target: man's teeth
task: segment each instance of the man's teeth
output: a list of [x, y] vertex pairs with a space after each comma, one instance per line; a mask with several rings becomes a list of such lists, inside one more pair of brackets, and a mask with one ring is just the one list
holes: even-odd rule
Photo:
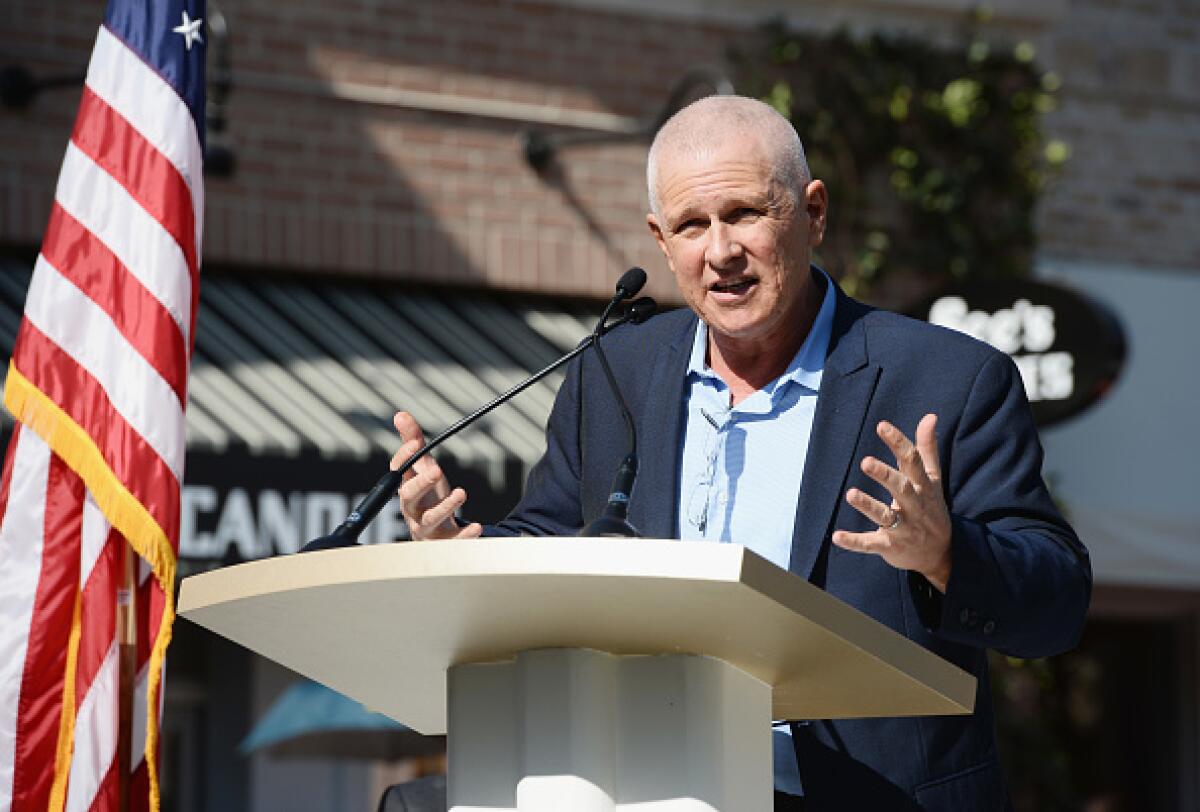
[[746, 289], [755, 281], [751, 279], [742, 279], [737, 281], [721, 282], [715, 283], [712, 287], [712, 291], [719, 292], [742, 291]]

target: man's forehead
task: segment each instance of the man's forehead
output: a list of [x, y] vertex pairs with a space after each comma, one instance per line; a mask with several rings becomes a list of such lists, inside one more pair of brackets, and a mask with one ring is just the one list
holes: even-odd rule
[[733, 195], [741, 198], [770, 196], [775, 185], [773, 173], [769, 164], [754, 152], [741, 152], [735, 149], [724, 150], [678, 156], [662, 165], [659, 172], [658, 185], [663, 204], [669, 208], [695, 204], [709, 198]]
[[663, 190], [688, 178], [715, 177], [723, 175], [765, 177], [771, 175], [771, 164], [761, 145], [751, 138], [742, 137], [723, 141], [691, 145], [663, 155], [659, 164], [659, 186]]
[[659, 160], [661, 165], [690, 163], [696, 165], [718, 164], [738, 159], [760, 161], [768, 164], [768, 150], [760, 137], [755, 133], [742, 128], [723, 127], [708, 130], [685, 137], [667, 141], [662, 147]]

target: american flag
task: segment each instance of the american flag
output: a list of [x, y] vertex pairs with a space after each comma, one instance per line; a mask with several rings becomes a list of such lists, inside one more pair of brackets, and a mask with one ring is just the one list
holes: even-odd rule
[[[10, 441], [0, 486], [0, 810], [116, 810], [120, 774], [128, 775], [130, 808], [158, 808], [157, 752], [164, 658], [171, 628], [184, 454], [184, 408], [197, 305], [203, 205], [204, 0], [111, 0], [99, 30], [5, 385], [5, 404], [20, 422]], [[138, 555], [134, 599], [138, 643], [131, 764], [118, 764], [118, 604], [129, 598], [122, 588], [126, 541]]]

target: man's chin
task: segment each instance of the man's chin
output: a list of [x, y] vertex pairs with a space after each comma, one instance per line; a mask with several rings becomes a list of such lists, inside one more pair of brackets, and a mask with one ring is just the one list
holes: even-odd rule
[[736, 341], [754, 340], [766, 331], [760, 320], [737, 319], [721, 318], [722, 314], [713, 314], [713, 317], [705, 319], [710, 331], [714, 336], [724, 339]]

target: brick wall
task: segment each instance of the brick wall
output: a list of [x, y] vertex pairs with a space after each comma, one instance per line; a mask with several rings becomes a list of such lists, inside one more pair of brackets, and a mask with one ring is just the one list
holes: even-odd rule
[[[581, 130], [537, 123], [556, 114], [616, 130], [657, 113], [670, 86], [688, 66], [721, 63], [726, 45], [774, 4], [807, 25], [884, 25], [946, 38], [960, 22], [944, 3], [847, 5], [803, 17], [788, 3], [725, 4], [719, 18], [702, 12], [713, 4], [680, 0], [640, 13], [620, 2], [387, 2], [383, 0], [227, 0], [221, 5], [230, 26], [236, 91], [230, 101], [228, 138], [239, 160], [234, 178], [209, 180], [205, 262], [254, 270], [305, 270], [565, 293], [604, 294], [624, 267], [640, 263], [651, 271], [651, 293], [670, 298], [670, 278], [644, 226], [643, 142], [574, 146], [541, 178], [522, 159], [518, 138], [531, 125], [562, 133]], [[993, 27], [1000, 39], [1031, 38], [1043, 62], [1064, 77], [1063, 108], [1047, 120], [1049, 130], [1072, 144], [1074, 158], [1047, 197], [1039, 219], [1042, 249], [1051, 256], [1192, 268], [1200, 258], [1200, 160], [1200, 63], [1195, 6], [1161, 0], [1116, 0], [1106, 3], [1051, 3], [1043, 17], [998, 18]], [[31, 248], [39, 242], [78, 94], [77, 90], [44, 93], [27, 112], [0, 111], [0, 242]], [[103, 3], [5, 0], [14, 13], [0, 32], [0, 62], [22, 62], [40, 75], [82, 70]]]
[[1044, 198], [1039, 220], [1040, 251], [1051, 257], [1200, 270], [1200, 96], [1200, 5], [1182, 0], [1111, 0], [1107, 2], [1073, 2], [1067, 16], [1039, 37], [1039, 59], [1063, 78], [1062, 108], [1047, 118], [1048, 132], [1064, 139], [1072, 148], [1072, 161]]
[[[230, 101], [228, 135], [239, 161], [235, 177], [208, 181], [205, 262], [269, 269], [306, 270], [573, 293], [606, 293], [617, 276], [632, 263], [655, 269], [656, 293], [667, 296], [672, 288], [644, 223], [643, 142], [575, 147], [543, 179], [525, 164], [518, 139], [533, 117], [554, 110], [604, 113], [619, 124], [656, 114], [681, 67], [721, 52], [726, 34], [709, 25], [689, 25], [532, 3], [319, 1], [282, 4], [256, 0], [222, 3], [231, 30], [236, 87]], [[0, 112], [0, 202], [0, 241], [21, 244], [38, 243], [78, 93], [74, 90], [44, 94], [29, 112]], [[16, 55], [40, 74], [81, 68], [103, 5], [99, 2], [42, 5], [16, 0], [18, 25], [0, 34], [0, 50]], [[465, 102], [514, 103], [511, 117], [502, 110], [485, 116], [417, 109], [421, 104], [355, 101], [374, 89], [442, 93]]]

